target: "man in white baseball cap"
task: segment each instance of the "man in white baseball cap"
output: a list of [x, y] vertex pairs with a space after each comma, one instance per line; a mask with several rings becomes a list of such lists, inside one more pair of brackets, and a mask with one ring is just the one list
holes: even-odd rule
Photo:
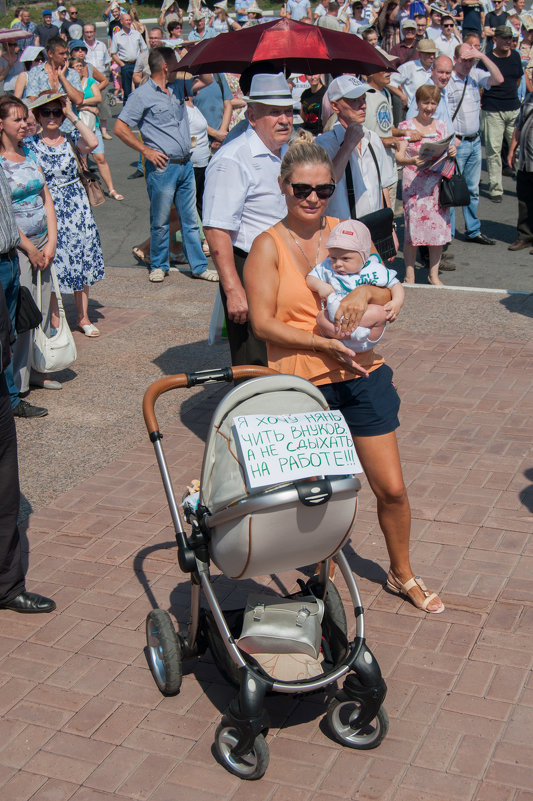
[[395, 177], [380, 137], [374, 132], [364, 127], [366, 112], [366, 93], [376, 91], [367, 84], [350, 75], [342, 75], [332, 81], [328, 89], [328, 98], [339, 120], [331, 130], [318, 136], [316, 142], [326, 150], [332, 159], [337, 187], [327, 207], [327, 214], [343, 219], [361, 217], [391, 204], [387, 187], [394, 183]]
[[282, 72], [275, 74], [257, 74], [252, 77], [247, 99], [249, 127], [240, 135], [221, 147], [212, 159], [206, 170], [203, 209], [203, 225], [211, 253], [220, 278], [220, 290], [225, 312], [227, 329], [233, 365], [252, 364], [267, 364], [265, 343], [255, 339], [248, 321], [248, 306], [242, 280], [242, 272], [247, 255], [256, 236], [282, 219], [286, 213], [285, 199], [279, 190], [278, 180], [282, 156], [286, 149], [293, 125], [292, 94]]

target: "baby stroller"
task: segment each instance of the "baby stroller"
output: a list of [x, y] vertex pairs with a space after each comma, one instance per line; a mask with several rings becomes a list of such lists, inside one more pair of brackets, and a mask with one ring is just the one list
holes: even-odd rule
[[[322, 412], [329, 408], [321, 392], [305, 379], [275, 373], [267, 368], [246, 366], [170, 376], [155, 382], [146, 391], [143, 404], [144, 419], [155, 451], [175, 529], [180, 569], [191, 576], [191, 604], [188, 630], [177, 633], [167, 611], [152, 609], [147, 618], [147, 659], [154, 679], [162, 694], [173, 695], [180, 690], [183, 660], [202, 655], [209, 646], [219, 671], [239, 689], [222, 718], [215, 736], [215, 751], [224, 768], [244, 780], [261, 779], [270, 761], [266, 739], [269, 723], [263, 704], [266, 693], [300, 694], [319, 691], [344, 678], [343, 688], [338, 690], [328, 706], [327, 721], [331, 732], [341, 744], [358, 750], [378, 747], [388, 731], [388, 717], [382, 705], [387, 689], [376, 660], [365, 643], [363, 610], [357, 584], [341, 547], [347, 543], [357, 509], [358, 479], [352, 475], [317, 476], [255, 489], [248, 488], [234, 437], [233, 420], [242, 416]], [[162, 447], [154, 406], [158, 397], [168, 390], [222, 381], [230, 382], [234, 379], [248, 379], [231, 390], [215, 409], [205, 447], [197, 505], [192, 497], [184, 500], [184, 513], [192, 532], [186, 535]], [[210, 561], [231, 581], [260, 577], [320, 562], [319, 573], [306, 580], [298, 579], [300, 591], [289, 596], [249, 597], [245, 608], [222, 612], [210, 578]], [[329, 578], [330, 558], [336, 562], [349, 591], [356, 620], [355, 640], [349, 641], [344, 606], [335, 584]], [[289, 666], [289, 676], [276, 674], [278, 654], [289, 660], [292, 648], [305, 663], [303, 671]], [[207, 601], [208, 608], [201, 607], [201, 593]]]

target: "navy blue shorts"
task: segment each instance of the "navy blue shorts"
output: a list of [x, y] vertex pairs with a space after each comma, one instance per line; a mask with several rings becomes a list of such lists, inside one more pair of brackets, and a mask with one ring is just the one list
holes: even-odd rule
[[335, 383], [322, 385], [318, 387], [326, 399], [331, 409], [339, 410], [343, 413], [353, 436], [376, 436], [390, 433], [400, 426], [398, 415], [400, 404], [400, 398], [392, 382], [393, 370], [384, 364], [369, 374], [368, 378], [363, 377]]

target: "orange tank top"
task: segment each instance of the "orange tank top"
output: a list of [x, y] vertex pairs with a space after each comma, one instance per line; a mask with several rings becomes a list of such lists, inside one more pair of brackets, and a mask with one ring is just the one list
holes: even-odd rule
[[[279, 284], [275, 317], [279, 320], [299, 329], [320, 335], [316, 322], [316, 317], [321, 308], [319, 296], [310, 290], [303, 275], [294, 264], [290, 253], [274, 226], [265, 231], [274, 239], [278, 255]], [[358, 376], [348, 369], [343, 367], [334, 359], [323, 354], [308, 350], [289, 349], [280, 345], [267, 343], [268, 366], [281, 373], [301, 376], [317, 385], [346, 381]], [[356, 361], [368, 371], [373, 370], [382, 365], [385, 360], [371, 350], [356, 355]], [[325, 217], [325, 228], [329, 231], [339, 222], [337, 218]]]

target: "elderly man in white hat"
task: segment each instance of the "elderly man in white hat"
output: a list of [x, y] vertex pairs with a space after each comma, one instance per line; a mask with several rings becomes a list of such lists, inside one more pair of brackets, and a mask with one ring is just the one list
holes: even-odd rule
[[278, 180], [282, 157], [292, 130], [293, 115], [291, 91], [283, 73], [275, 74], [257, 74], [253, 76], [248, 99], [248, 114], [249, 126], [242, 134], [220, 148], [209, 164], [206, 172], [203, 209], [203, 225], [211, 253], [220, 278], [222, 298], [233, 365], [250, 364], [266, 364], [266, 345], [255, 338], [248, 322], [248, 306], [242, 280], [242, 272], [247, 255], [256, 236], [282, 219], [286, 213], [285, 200], [279, 189]]
[[366, 92], [376, 92], [371, 86], [350, 75], [342, 75], [332, 81], [328, 89], [328, 98], [338, 120], [331, 130], [318, 136], [315, 142], [326, 150], [333, 161], [336, 189], [327, 207], [327, 214], [342, 219], [360, 217], [392, 204], [387, 187], [393, 185], [396, 177], [379, 135], [364, 126], [366, 114]]

